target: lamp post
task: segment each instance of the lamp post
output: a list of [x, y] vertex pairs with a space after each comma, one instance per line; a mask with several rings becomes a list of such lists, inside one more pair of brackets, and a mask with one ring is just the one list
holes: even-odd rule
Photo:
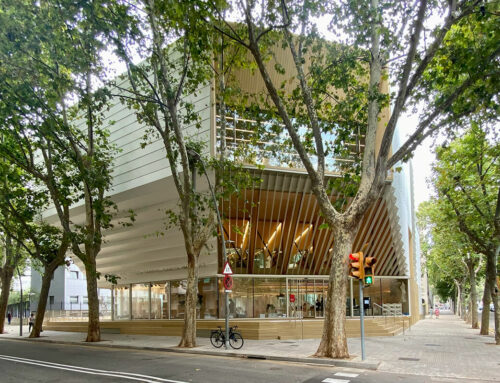
[[[217, 215], [217, 219], [219, 227], [221, 237], [223, 257], [223, 263], [224, 265], [227, 261], [226, 243], [224, 237], [224, 231], [215, 193], [212, 186], [210, 179], [207, 173], [205, 164], [200, 154], [191, 148], [187, 150], [189, 156], [193, 158], [198, 158], [202, 165], [203, 171], [206, 177], [208, 184], [213, 200], [215, 210]], [[225, 291], [225, 348], [228, 349], [229, 335], [229, 298], [228, 293], [229, 292]]]

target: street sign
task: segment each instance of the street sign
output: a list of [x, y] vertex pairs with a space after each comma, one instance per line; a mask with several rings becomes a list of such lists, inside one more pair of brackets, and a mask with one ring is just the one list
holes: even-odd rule
[[233, 277], [232, 279], [231, 275], [225, 275], [223, 281], [224, 288], [227, 290], [231, 290], [233, 286]]
[[294, 303], [295, 301], [295, 296], [294, 294], [290, 294], [289, 299], [291, 303]]
[[225, 265], [224, 266], [222, 274], [227, 275], [232, 275], [233, 273], [229, 263], [229, 261], [226, 261]]

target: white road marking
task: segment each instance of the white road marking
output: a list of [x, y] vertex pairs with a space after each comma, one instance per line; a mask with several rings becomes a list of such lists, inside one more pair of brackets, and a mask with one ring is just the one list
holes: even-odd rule
[[166, 383], [188, 383], [183, 381], [170, 380], [152, 376], [140, 374], [124, 372], [103, 370], [89, 368], [76, 366], [43, 361], [17, 357], [6, 355], [0, 355], [0, 359], [21, 363], [41, 366], [44, 367], [65, 370], [87, 374], [117, 377], [132, 380], [151, 383], [165, 382]]
[[327, 378], [322, 381], [324, 383], [349, 383], [350, 381], [351, 380], [335, 379], [331, 378]]
[[359, 374], [354, 373], [340, 372], [336, 372], [338, 373], [333, 374], [337, 376], [348, 377], [354, 378], [359, 376]]

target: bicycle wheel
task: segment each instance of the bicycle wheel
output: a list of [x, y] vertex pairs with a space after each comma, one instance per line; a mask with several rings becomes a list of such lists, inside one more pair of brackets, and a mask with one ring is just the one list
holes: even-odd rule
[[240, 333], [232, 333], [229, 338], [229, 340], [230, 346], [234, 349], [240, 349], [243, 345], [244, 341]]
[[224, 339], [222, 334], [219, 333], [221, 332], [215, 331], [213, 332], [212, 333], [210, 339], [211, 343], [214, 347], [219, 348], [224, 344]]

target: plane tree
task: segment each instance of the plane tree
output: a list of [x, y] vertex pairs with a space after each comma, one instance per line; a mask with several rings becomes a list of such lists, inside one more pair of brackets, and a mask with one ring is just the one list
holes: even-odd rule
[[[59, 266], [65, 264], [66, 254], [70, 243], [68, 234], [64, 233], [58, 227], [49, 224], [42, 219], [42, 213], [49, 208], [50, 199], [47, 194], [45, 188], [41, 187], [32, 176], [11, 163], [4, 161], [0, 165], [0, 173], [4, 182], [0, 184], [0, 219], [0, 227], [2, 231], [14, 239], [16, 243], [24, 249], [24, 253], [30, 257], [32, 268], [37, 261], [42, 265], [42, 283], [39, 295], [34, 327], [29, 337], [40, 337], [50, 287], [54, 272]], [[4, 137], [4, 144], [7, 144], [8, 137]]]
[[432, 199], [421, 204], [417, 213], [419, 226], [423, 233], [426, 233], [421, 239], [427, 249], [425, 256], [429, 279], [435, 291], [439, 285], [442, 291], [446, 285], [450, 289], [449, 294], [456, 291], [458, 312], [461, 317], [465, 317], [465, 295], [469, 296], [469, 310], [467, 314], [470, 318], [472, 328], [479, 328], [478, 322], [477, 291], [477, 275], [484, 266], [481, 255], [475, 252], [468, 238], [458, 229], [458, 225], [453, 212], [445, 202], [436, 198]]
[[[500, 148], [495, 124], [489, 126], [487, 121], [480, 124], [473, 121], [466, 133], [452, 141], [439, 147], [436, 152], [438, 158], [433, 168], [436, 176], [436, 192], [442, 206], [441, 213], [446, 215], [456, 223], [456, 227], [462, 235], [466, 237], [474, 251], [479, 254], [483, 254], [485, 258], [485, 283], [483, 299], [483, 308], [488, 308], [491, 301], [495, 308], [495, 342], [500, 345], [499, 312], [499, 291], [498, 272], [499, 264], [498, 259], [500, 248], [500, 170], [499, 160]], [[481, 334], [488, 334], [489, 311], [483, 309], [483, 315], [481, 323]]]
[[[353, 242], [363, 215], [383, 191], [387, 177], [397, 164], [411, 156], [412, 151], [428, 136], [495, 100], [498, 69], [497, 61], [500, 49], [494, 31], [496, 27], [495, 2], [470, 0], [439, 2], [422, 0], [417, 2], [384, 0], [331, 2], [319, 1], [247, 1], [229, 2], [229, 9], [212, 4], [215, 16], [210, 22], [217, 31], [246, 50], [251, 57], [253, 69], [263, 81], [266, 94], [260, 94], [256, 103], [277, 121], [273, 126], [275, 137], [284, 137], [279, 133], [286, 132], [289, 145], [295, 150], [308, 174], [322, 214], [335, 239], [333, 249], [322, 339], [315, 355], [320, 357], [349, 358], [345, 326], [348, 255], [352, 250]], [[413, 132], [399, 148], [392, 148], [393, 137], [400, 118], [407, 109], [418, 105], [426, 105]], [[339, 157], [348, 158], [352, 165], [333, 169], [342, 175], [337, 185], [331, 185], [325, 177], [329, 164]], [[349, 199], [339, 205], [327, 196], [333, 186], [349, 189]], [[377, 140], [379, 121], [390, 103], [390, 116], [381, 137]], [[318, 29], [319, 20], [326, 20], [332, 41], [327, 41]], [[347, 149], [362, 136], [363, 151], [356, 153]], [[276, 49], [285, 49], [287, 62], [280, 62]], [[472, 31], [466, 40], [460, 32], [471, 25]], [[390, 82], [391, 94], [383, 87], [386, 80]], [[440, 16], [440, 23], [430, 22], [431, 17]], [[476, 30], [481, 39], [470, 39]], [[473, 103], [466, 102], [470, 95], [475, 95]], [[290, 61], [293, 67], [286, 71]]]
[[34, 177], [43, 187], [50, 199], [51, 209], [64, 233], [63, 237], [69, 240], [72, 253], [82, 261], [86, 272], [89, 314], [87, 342], [100, 341], [99, 308], [97, 285], [98, 273], [96, 269], [96, 260], [103, 244], [103, 230], [111, 226], [112, 212], [115, 206], [107, 194], [112, 184], [111, 169], [115, 151], [109, 140], [108, 130], [102, 126], [102, 113], [107, 107], [108, 94], [104, 88], [97, 89], [105, 75], [102, 63], [102, 53], [106, 46], [96, 21], [106, 17], [106, 8], [104, 2], [44, 1], [36, 4], [29, 1], [3, 1], [0, 10], [0, 100], [0, 126], [5, 137], [10, 137], [0, 147], [3, 157]]

